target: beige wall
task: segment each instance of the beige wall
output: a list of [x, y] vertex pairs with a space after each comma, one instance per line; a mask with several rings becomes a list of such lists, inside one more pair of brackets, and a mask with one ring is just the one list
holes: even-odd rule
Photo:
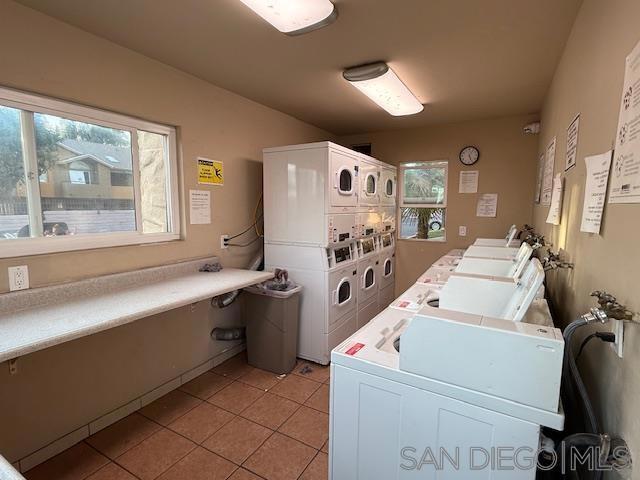
[[[531, 205], [534, 187], [532, 180], [536, 175], [536, 161], [537, 137], [522, 134], [523, 126], [538, 118], [534, 116], [520, 116], [417, 129], [376, 133], [340, 138], [340, 144], [347, 145], [372, 142], [372, 155], [380, 160], [397, 165], [402, 162], [444, 160], [449, 160], [448, 203], [446, 217], [447, 231], [446, 242], [411, 240], [399, 240], [397, 248], [396, 292], [400, 293], [410, 286], [424, 270], [443, 254], [452, 249], [466, 247], [477, 237], [492, 238], [502, 237], [513, 222], [520, 225], [531, 221]], [[479, 193], [499, 193], [497, 218], [476, 218], [476, 205], [478, 194], [458, 194], [459, 171], [464, 170], [479, 170]], [[460, 150], [467, 145], [475, 145], [481, 150], [481, 157], [478, 163], [472, 167], [464, 167], [458, 159]], [[467, 237], [458, 237], [458, 228], [466, 224], [468, 231]]]
[[[0, 1], [0, 84], [44, 94], [177, 126], [183, 171], [182, 189], [196, 188], [195, 157], [202, 156], [225, 161], [225, 187], [212, 188], [213, 205], [212, 226], [186, 226], [186, 240], [159, 245], [116, 248], [6, 260], [0, 260], [0, 293], [8, 291], [7, 266], [24, 264], [29, 265], [32, 287], [40, 286], [215, 254], [228, 266], [244, 266], [253, 252], [241, 249], [219, 250], [219, 235], [241, 231], [251, 223], [255, 204], [261, 192], [261, 151], [263, 147], [328, 139], [329, 135], [323, 131], [57, 21], [7, 0]], [[0, 365], [0, 452], [14, 461], [222, 352], [229, 345], [210, 341], [209, 333], [214, 325], [238, 324], [238, 303], [225, 312], [210, 309], [207, 302], [201, 302], [192, 309], [187, 307], [32, 354], [19, 360], [19, 374], [11, 376], [6, 363]]]
[[177, 126], [183, 171], [183, 189], [197, 188], [195, 158], [201, 156], [225, 161], [225, 187], [211, 188], [213, 205], [212, 226], [186, 226], [186, 241], [153, 246], [119, 248], [0, 261], [0, 293], [8, 290], [7, 266], [28, 264], [33, 287], [95, 275], [127, 270], [216, 253], [226, 265], [245, 266], [251, 253], [245, 250], [218, 251], [220, 234], [242, 231], [251, 222], [254, 207], [261, 191], [261, 151], [264, 147], [330, 139], [328, 133], [111, 43], [10, 1], [0, 1], [0, 17], [3, 21], [0, 33], [0, 85], [36, 92], [143, 118], [152, 121]]
[[[585, 176], [584, 157], [610, 150], [615, 141], [626, 57], [640, 39], [640, 3], [636, 0], [585, 0], [578, 16], [544, 105], [542, 120], [543, 130], [540, 140], [540, 152], [557, 134], [556, 172], [563, 171], [566, 151], [566, 130], [576, 114], [581, 113], [577, 167], [564, 174], [566, 182], [561, 226], [553, 227], [545, 224], [548, 207], [535, 207], [535, 223], [538, 230], [547, 234], [555, 249], [561, 249], [565, 258], [576, 263], [574, 272], [559, 272], [548, 276], [549, 290], [561, 323], [566, 323], [588, 310], [595, 302], [588, 296], [592, 290], [606, 289], [636, 311], [640, 310], [639, 288], [637, 278], [640, 267], [638, 244], [640, 205], [606, 205], [601, 235], [580, 233]], [[579, 365], [589, 378], [590, 391], [598, 407], [605, 427], [612, 434], [625, 436], [637, 457], [640, 444], [640, 418], [636, 412], [640, 394], [640, 350], [636, 347], [640, 339], [638, 327], [631, 325], [625, 329], [625, 357], [620, 361], [605, 344], [590, 344], [585, 360]], [[640, 473], [636, 472], [633, 478], [640, 478]]]

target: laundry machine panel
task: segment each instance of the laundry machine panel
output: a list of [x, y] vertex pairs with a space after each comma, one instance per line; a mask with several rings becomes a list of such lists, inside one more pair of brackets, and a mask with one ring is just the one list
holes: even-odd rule
[[265, 242], [290, 242], [321, 245], [327, 242], [323, 220], [328, 186], [326, 177], [327, 153], [326, 149], [316, 148], [312, 149], [273, 151], [265, 150], [263, 161], [264, 221], [265, 231]]
[[356, 222], [356, 214], [331, 214], [326, 216], [327, 228], [327, 244], [337, 243], [342, 242], [356, 238], [358, 235], [359, 228]]
[[334, 326], [333, 330], [324, 336], [325, 342], [327, 361], [320, 363], [327, 364], [330, 358], [330, 352], [336, 347], [356, 332], [358, 328], [356, 317], [356, 311], [355, 309], [338, 320], [333, 326]]
[[378, 206], [380, 203], [380, 193], [379, 189], [380, 173], [380, 166], [372, 161], [364, 160], [364, 159], [360, 161], [359, 168], [359, 181], [358, 204], [360, 206]]
[[392, 284], [384, 288], [381, 288], [379, 292], [379, 305], [381, 310], [385, 308], [389, 307], [395, 298], [395, 284]]
[[383, 206], [396, 206], [397, 184], [397, 173], [395, 168], [384, 166], [381, 168], [380, 183], [380, 204]]
[[377, 295], [376, 295], [367, 303], [363, 305], [359, 304], [358, 306], [357, 319], [357, 327], [358, 329], [364, 326], [371, 320], [380, 312], [380, 308]]
[[358, 201], [358, 191], [359, 185], [358, 180], [359, 161], [357, 157], [332, 148], [329, 151], [329, 176], [331, 190], [329, 207], [330, 211], [344, 211], [344, 207], [356, 209]]
[[[491, 456], [499, 447], [513, 447], [512, 453], [517, 450], [528, 452], [534, 458], [539, 445], [540, 426], [532, 423], [399, 382], [334, 364], [332, 368], [331, 397], [330, 478], [334, 480], [404, 480], [408, 479], [457, 480], [533, 480], [536, 476], [536, 461], [527, 462], [524, 455], [510, 461], [513, 468], [496, 468], [492, 458], [480, 469], [486, 459], [480, 454], [485, 451]], [[438, 463], [424, 464], [419, 463], [430, 452]]]
[[381, 221], [381, 217], [379, 212], [373, 209], [369, 211], [365, 212], [361, 212], [356, 215], [356, 220], [358, 232], [358, 237], [365, 237], [379, 233], [380, 229]]
[[392, 232], [397, 230], [397, 218], [396, 220], [397, 212], [396, 207], [381, 207], [379, 210], [380, 221], [381, 223], [379, 229], [381, 233], [386, 232]]

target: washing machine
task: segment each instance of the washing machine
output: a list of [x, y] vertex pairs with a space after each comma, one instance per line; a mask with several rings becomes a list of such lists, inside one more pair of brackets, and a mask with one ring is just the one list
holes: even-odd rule
[[289, 273], [289, 278], [295, 283], [303, 286], [303, 293], [300, 299], [300, 317], [298, 341], [298, 356], [317, 363], [325, 365], [329, 363], [331, 349], [357, 330], [358, 280], [357, 247], [353, 241], [321, 249], [295, 245], [265, 244], [265, 269], [285, 268]]
[[470, 245], [465, 251], [463, 257], [466, 258], [479, 258], [502, 259], [515, 259], [518, 254], [519, 248], [511, 247], [497, 247]]
[[[512, 322], [453, 312], [419, 313], [387, 309], [332, 351], [330, 402], [329, 478], [333, 480], [417, 480], [426, 478], [448, 480], [535, 480], [537, 463], [532, 461], [528, 468], [497, 468], [495, 462], [475, 463], [472, 456], [474, 451], [496, 452], [499, 448], [530, 452], [534, 459], [540, 444], [541, 427], [563, 430], [564, 416], [559, 405], [559, 394], [564, 342], [560, 330], [524, 324], [515, 329]], [[440, 459], [441, 463], [419, 464], [422, 458]], [[444, 451], [457, 463], [442, 462]]]
[[379, 302], [380, 309], [388, 307], [395, 297], [395, 271], [396, 267], [395, 248], [395, 238], [394, 233], [383, 233], [378, 238], [380, 249], [378, 266], [379, 270], [378, 276], [380, 285], [379, 290]]
[[385, 165], [380, 168], [380, 180], [379, 184], [380, 194], [380, 204], [382, 207], [387, 206], [396, 206], [397, 184], [397, 168], [395, 167]]
[[358, 255], [357, 266], [358, 288], [358, 307], [357, 320], [358, 328], [369, 322], [379, 311], [378, 295], [379, 289], [379, 254], [377, 237], [368, 237], [357, 241]]
[[426, 271], [416, 280], [416, 284], [435, 285], [440, 287], [444, 285], [450, 277], [450, 276], [456, 272], [456, 266], [432, 266]]
[[494, 279], [501, 279], [513, 281], [518, 280], [522, 275], [533, 252], [532, 247], [525, 243], [520, 248], [518, 255], [514, 260], [504, 259], [493, 259], [466, 257], [462, 258], [454, 265], [435, 265], [430, 268], [418, 278], [417, 283], [444, 285], [452, 275], [460, 275], [476, 277], [482, 277]]
[[[355, 239], [373, 237], [379, 232], [382, 224], [379, 208], [380, 198], [380, 170], [384, 163], [331, 142], [321, 142], [308, 144], [269, 148], [263, 151], [263, 174], [265, 242], [265, 265], [267, 269], [282, 268], [289, 270], [291, 279], [304, 287], [301, 296], [299, 356], [323, 364], [328, 363], [331, 348], [349, 336], [357, 327], [359, 279]], [[370, 287], [365, 293], [376, 291], [376, 301], [359, 305], [370, 309], [366, 312], [362, 309], [361, 320], [372, 316], [377, 308], [377, 277], [375, 287]]]
[[479, 238], [475, 240], [474, 245], [479, 246], [512, 247], [519, 248], [522, 242], [516, 238], [518, 231], [515, 224], [511, 226], [504, 239], [497, 239]]
[[466, 276], [451, 276], [447, 282], [439, 291], [439, 308], [482, 315], [518, 322], [522, 321], [534, 300], [540, 297], [545, 276], [544, 271], [538, 259], [532, 258], [526, 265], [522, 274], [519, 278], [511, 280], [505, 279], [489, 279]]
[[416, 313], [427, 306], [437, 306], [439, 301], [441, 286], [433, 284], [419, 284], [417, 283], [410, 287], [397, 298], [390, 303], [389, 307], [396, 309], [413, 313]]
[[264, 149], [263, 154], [263, 176], [265, 243], [284, 243], [325, 247], [330, 244], [353, 238], [356, 234], [356, 214], [358, 205], [359, 173], [360, 154], [330, 142], [317, 143]]

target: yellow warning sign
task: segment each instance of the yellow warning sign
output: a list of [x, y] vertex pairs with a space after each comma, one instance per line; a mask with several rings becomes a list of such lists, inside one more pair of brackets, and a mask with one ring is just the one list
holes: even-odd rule
[[224, 170], [222, 161], [217, 161], [204, 158], [197, 158], [198, 170], [198, 184], [205, 185], [217, 185], [221, 186], [224, 185]]

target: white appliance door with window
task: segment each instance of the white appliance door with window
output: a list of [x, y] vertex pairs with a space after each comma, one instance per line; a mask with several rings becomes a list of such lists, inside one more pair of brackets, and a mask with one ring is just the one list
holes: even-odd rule
[[328, 332], [332, 331], [334, 326], [341, 318], [355, 309], [357, 301], [358, 282], [357, 279], [357, 266], [352, 264], [351, 266], [336, 270], [329, 273], [328, 286], [329, 293], [328, 298], [329, 305]]
[[378, 274], [378, 265], [379, 259], [378, 255], [374, 255], [369, 258], [358, 262], [357, 270], [359, 290], [358, 291], [358, 301], [359, 305], [363, 305], [377, 297], [379, 285]]
[[389, 286], [394, 284], [395, 278], [395, 252], [393, 249], [388, 251], [384, 252], [379, 255], [378, 274], [380, 286], [380, 289], [383, 289]]
[[342, 152], [331, 149], [329, 151], [329, 162], [330, 166], [329, 177], [329, 187], [331, 191], [329, 207], [331, 211], [347, 211], [350, 207], [355, 208], [357, 204], [358, 176], [358, 159]]
[[383, 167], [382, 166], [380, 180], [380, 205], [387, 205], [396, 206], [397, 181], [397, 174], [395, 168]]
[[359, 174], [360, 186], [359, 190], [358, 205], [361, 206], [378, 206], [380, 203], [379, 187], [380, 177], [380, 166], [362, 159], [360, 163]]

